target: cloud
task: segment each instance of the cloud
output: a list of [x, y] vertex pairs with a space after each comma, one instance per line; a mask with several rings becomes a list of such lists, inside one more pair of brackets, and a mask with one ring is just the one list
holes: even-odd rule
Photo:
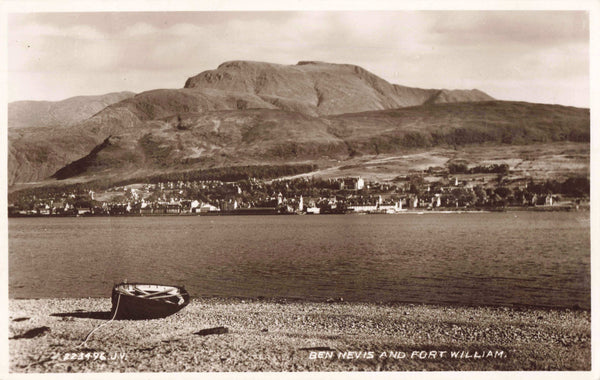
[[71, 37], [51, 37], [45, 36], [40, 38], [9, 43], [9, 52], [8, 67], [9, 71], [39, 71], [43, 72], [62, 71], [66, 72], [81, 71], [92, 72], [111, 68], [119, 55], [121, 49], [105, 40], [89, 41]]
[[163, 30], [163, 33], [178, 37], [185, 37], [203, 35], [205, 34], [206, 28], [201, 26], [189, 23], [178, 23], [171, 26]]
[[86, 25], [74, 25], [62, 28], [56, 26], [45, 24], [26, 24], [21, 26], [17, 26], [16, 29], [11, 31], [11, 37], [15, 39], [28, 39], [44, 37], [46, 38], [53, 37], [64, 37], [87, 40], [96, 40], [105, 38], [105, 34], [93, 27]]
[[[589, 72], [589, 28], [587, 12], [477, 11], [446, 12], [434, 11], [405, 11], [326, 12], [187, 12], [52, 14], [34, 14], [9, 18], [9, 72], [82, 73], [73, 79], [74, 85], [90, 91], [91, 81], [75, 80], [88, 74], [94, 76], [127, 75], [129, 82], [139, 79], [142, 83], [113, 91], [173, 86], [182, 87], [186, 78], [205, 70], [213, 69], [225, 61], [242, 59], [291, 64], [301, 60], [315, 60], [356, 64], [394, 83], [425, 88], [478, 88], [511, 80], [520, 81], [523, 89], [538, 86], [544, 81], [550, 84], [572, 81], [578, 87]], [[531, 96], [532, 101], [540, 97], [538, 92], [521, 90], [517, 95]], [[161, 83], [170, 75], [178, 79]], [[49, 87], [40, 85], [40, 92]]]
[[535, 46], [585, 40], [589, 38], [589, 13], [582, 11], [490, 11], [482, 12], [466, 11], [468, 12], [444, 13], [435, 12], [433, 15], [436, 20], [431, 30], [433, 37], [446, 43], [458, 44], [483, 43], [518, 43]]
[[94, 27], [78, 24], [60, 27], [54, 25], [26, 23], [12, 28], [8, 39], [8, 71], [36, 71], [40, 72], [59, 71], [69, 72], [73, 70], [96, 70], [106, 68], [114, 59], [115, 47], [111, 47], [106, 35]]
[[152, 37], [157, 34], [160, 30], [152, 25], [147, 23], [139, 22], [129, 26], [120, 33], [119, 32], [119, 37], [124, 38], [137, 38]]

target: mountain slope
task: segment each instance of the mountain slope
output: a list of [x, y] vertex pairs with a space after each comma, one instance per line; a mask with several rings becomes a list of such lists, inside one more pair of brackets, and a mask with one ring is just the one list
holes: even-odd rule
[[446, 89], [437, 91], [426, 100], [423, 104], [437, 104], [446, 103], [469, 102], [474, 102], [488, 100], [493, 100], [493, 98], [479, 90], [475, 89], [471, 90], [444, 90]]
[[310, 161], [325, 158], [344, 160], [358, 155], [403, 152], [408, 149], [471, 144], [503, 144], [563, 141], [589, 141], [589, 110], [577, 108], [516, 102], [491, 101], [478, 103], [435, 104], [391, 110], [329, 116], [320, 118], [286, 111], [265, 109], [194, 112], [147, 122], [118, 136], [113, 136], [99, 143], [87, 156], [68, 165], [55, 173], [54, 177], [61, 178], [119, 173], [120, 179], [134, 172], [138, 175], [167, 170], [173, 171], [216, 166]]
[[80, 122], [92, 116], [108, 106], [128, 98], [132, 97], [135, 93], [127, 92], [119, 92], [95, 96], [80, 96], [74, 97], [60, 101], [19, 101], [8, 103], [8, 124], [10, 128], [45, 127], [52, 127], [70, 125]]
[[489, 101], [473, 103], [465, 102], [460, 103], [430, 104], [393, 110], [377, 111], [340, 115], [326, 118], [332, 122], [331, 129], [339, 136], [344, 138], [346, 143], [355, 150], [362, 153], [376, 153], [393, 152], [403, 148], [424, 148], [443, 145], [452, 146], [489, 143], [498, 144], [524, 144], [563, 141], [590, 142], [590, 113], [589, 109], [553, 105], [506, 101]]

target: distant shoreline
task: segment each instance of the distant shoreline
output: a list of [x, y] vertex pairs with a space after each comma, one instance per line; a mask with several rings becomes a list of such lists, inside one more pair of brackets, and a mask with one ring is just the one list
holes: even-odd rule
[[258, 215], [393, 215], [398, 215], [411, 214], [415, 215], [428, 214], [453, 214], [476, 213], [507, 212], [567, 212], [590, 211], [590, 205], [583, 205], [578, 207], [570, 206], [538, 206], [518, 207], [494, 208], [470, 209], [443, 209], [443, 208], [431, 210], [423, 209], [407, 209], [392, 213], [380, 212], [360, 212], [326, 213], [315, 214], [303, 213], [280, 213], [275, 210], [264, 210], [243, 209], [227, 211], [195, 213], [158, 213], [136, 214], [118, 214], [110, 215], [102, 214], [98, 215], [90, 214], [68, 215], [51, 215], [37, 214], [33, 215], [17, 214], [8, 215], [8, 218], [53, 218], [76, 217], [148, 217], [175, 216], [223, 216]]

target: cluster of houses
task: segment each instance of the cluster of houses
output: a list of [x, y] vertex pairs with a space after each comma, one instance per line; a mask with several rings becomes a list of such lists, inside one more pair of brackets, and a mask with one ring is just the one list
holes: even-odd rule
[[[409, 209], [433, 209], [443, 207], [470, 207], [474, 205], [474, 197], [475, 191], [473, 185], [454, 178], [446, 183], [444, 187], [423, 183], [417, 191], [409, 191], [408, 185], [403, 188], [390, 184], [366, 183], [362, 177], [321, 180], [320, 185], [332, 189], [328, 195], [315, 196], [314, 191], [309, 192], [304, 178], [300, 184], [283, 181], [274, 181], [267, 185], [254, 179], [242, 183], [217, 181], [171, 182], [124, 187], [112, 189], [116, 193], [123, 194], [118, 201], [99, 201], [95, 199], [95, 192], [91, 190], [86, 194], [64, 194], [56, 199], [37, 200], [31, 209], [21, 210], [9, 206], [9, 215], [126, 215], [236, 213], [303, 213], [310, 214], [333, 213], [399, 213]], [[555, 200], [553, 195], [533, 195], [529, 198], [522, 197], [522, 205], [553, 205]], [[490, 189], [486, 192], [479, 190], [479, 202], [499, 201], [501, 197]], [[203, 197], [206, 201], [195, 198], [189, 194], [209, 194]], [[272, 192], [270, 196], [264, 196], [266, 189]], [[264, 194], [257, 197], [258, 189]], [[87, 201], [81, 202], [82, 196]], [[196, 192], [185, 192], [192, 189]]]

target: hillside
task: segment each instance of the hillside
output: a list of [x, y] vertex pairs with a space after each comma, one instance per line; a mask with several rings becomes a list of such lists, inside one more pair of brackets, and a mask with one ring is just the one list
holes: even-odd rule
[[375, 154], [393, 152], [403, 148], [426, 148], [436, 146], [454, 146], [489, 143], [496, 144], [525, 144], [563, 141], [588, 142], [590, 138], [589, 119], [589, 109], [552, 105], [506, 101], [489, 101], [474, 103], [467, 102], [452, 104], [428, 104], [421, 106], [391, 110], [340, 115], [330, 118], [332, 133], [344, 139], [348, 146], [360, 153], [371, 153]]
[[558, 141], [589, 141], [589, 110], [570, 107], [489, 100], [489, 96], [479, 90], [426, 90], [393, 85], [357, 66], [309, 62], [288, 66], [253, 62], [233, 61], [188, 79], [183, 89], [162, 89], [144, 92], [110, 105], [91, 117], [75, 124], [52, 127], [9, 128], [9, 154], [8, 177], [9, 185], [46, 180], [51, 177], [76, 181], [99, 177], [124, 178], [129, 176], [228, 165], [343, 160], [362, 155], [400, 152], [409, 149], [470, 144], [521, 144]]
[[91, 152], [54, 173], [54, 177], [60, 179], [82, 176], [122, 173], [151, 174], [157, 171], [249, 164], [315, 161], [324, 157], [340, 160], [366, 155], [403, 152], [411, 149], [491, 143], [497, 145], [589, 140], [589, 114], [587, 110], [565, 107], [523, 103], [493, 101], [479, 104], [465, 103], [420, 106], [388, 111], [376, 111], [319, 118], [278, 110], [241, 110], [188, 113], [147, 122], [101, 141]]
[[132, 97], [135, 93], [127, 92], [119, 92], [95, 96], [80, 96], [74, 97], [60, 101], [19, 101], [8, 103], [8, 124], [10, 128], [47, 127], [53, 127], [71, 125], [82, 121], [92, 116], [108, 106], [128, 98]]

